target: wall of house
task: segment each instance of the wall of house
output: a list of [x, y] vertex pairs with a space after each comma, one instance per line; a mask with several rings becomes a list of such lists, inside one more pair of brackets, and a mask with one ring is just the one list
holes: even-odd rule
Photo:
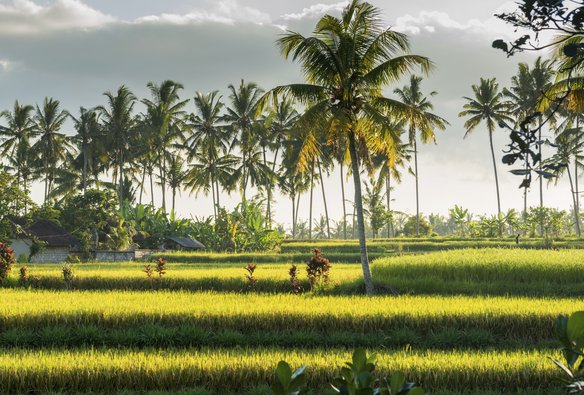
[[13, 249], [15, 258], [17, 259], [22, 255], [26, 256], [27, 260], [30, 254], [30, 248], [32, 244], [32, 240], [30, 239], [17, 239], [12, 242], [11, 247]]
[[62, 263], [66, 262], [69, 255], [70, 251], [68, 247], [46, 247], [44, 250], [34, 255], [30, 260], [31, 263]]

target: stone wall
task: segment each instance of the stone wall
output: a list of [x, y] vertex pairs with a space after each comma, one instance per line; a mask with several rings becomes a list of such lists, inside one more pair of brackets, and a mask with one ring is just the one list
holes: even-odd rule
[[69, 248], [65, 247], [46, 247], [44, 250], [38, 253], [31, 257], [30, 263], [62, 263], [66, 262], [68, 257], [70, 253]]
[[98, 262], [119, 262], [130, 261], [134, 260], [135, 256], [135, 251], [97, 251], [95, 255], [95, 260]]

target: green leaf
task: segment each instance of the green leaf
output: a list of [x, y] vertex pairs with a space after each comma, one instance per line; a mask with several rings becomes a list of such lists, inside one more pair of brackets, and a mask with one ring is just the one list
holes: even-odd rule
[[397, 373], [392, 374], [390, 380], [390, 385], [392, 393], [398, 393], [405, 381], [405, 376], [404, 374], [400, 372], [395, 372]]
[[420, 387], [417, 387], [410, 390], [409, 389], [408, 395], [423, 395], [425, 394], [424, 390]]
[[567, 335], [569, 341], [575, 343], [578, 348], [581, 348], [584, 343], [584, 311], [579, 311], [572, 314], [569, 318], [567, 324]]
[[291, 368], [290, 368], [289, 364], [284, 361], [280, 361], [277, 366], [276, 371], [276, 377], [278, 381], [282, 384], [283, 388], [287, 388], [289, 385], [291, 380], [292, 372]]
[[503, 50], [503, 51], [508, 53], [509, 52], [508, 45], [505, 41], [501, 39], [498, 39], [492, 42], [492, 46], [493, 48]]
[[530, 172], [530, 170], [526, 169], [512, 169], [514, 170], [510, 170], [510, 173], [521, 176], [528, 175]]

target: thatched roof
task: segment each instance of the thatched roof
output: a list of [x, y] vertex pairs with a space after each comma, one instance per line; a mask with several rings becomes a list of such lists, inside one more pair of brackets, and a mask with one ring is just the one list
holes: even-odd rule
[[176, 243], [182, 247], [186, 249], [202, 249], [206, 248], [203, 244], [196, 240], [192, 238], [184, 237], [168, 237], [168, 240], [170, 240]]
[[41, 241], [43, 241], [50, 247], [67, 247], [80, 244], [80, 240], [55, 223], [47, 220], [41, 220], [34, 223], [30, 226], [24, 229], [26, 234], [35, 237]]

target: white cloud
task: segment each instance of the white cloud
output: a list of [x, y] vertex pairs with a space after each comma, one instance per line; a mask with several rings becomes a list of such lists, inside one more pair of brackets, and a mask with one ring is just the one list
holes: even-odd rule
[[11, 4], [7, 5], [0, 5], [0, 34], [20, 34], [41, 33], [52, 31], [74, 29], [83, 29], [96, 28], [115, 21], [113, 17], [102, 13], [88, 6], [79, 0], [57, 0], [47, 6], [42, 6], [30, 0], [13, 0]]
[[257, 9], [241, 5], [235, 0], [223, 0], [213, 3], [211, 10], [194, 10], [186, 14], [181, 15], [177, 14], [168, 14], [154, 15], [137, 18], [134, 23], [157, 23], [182, 25], [209, 22], [215, 23], [232, 24], [239, 22], [243, 22], [252, 23], [260, 25], [272, 23], [269, 15]]
[[320, 3], [303, 9], [301, 12], [297, 13], [285, 14], [281, 18], [288, 21], [293, 20], [299, 20], [309, 18], [311, 19], [317, 17], [334, 12], [340, 12], [348, 5], [348, 1], [344, 1], [339, 3], [331, 4], [322, 4]]
[[[417, 35], [424, 31], [432, 33], [435, 33], [437, 29], [448, 30], [463, 31], [492, 36], [501, 34], [508, 35], [512, 33], [512, 29], [496, 18], [492, 17], [484, 21], [476, 19], [471, 19], [465, 22], [460, 22], [454, 19], [448, 13], [437, 11], [421, 11], [416, 17], [408, 14], [397, 18], [393, 27], [395, 30], [413, 35]], [[508, 10], [508, 6], [499, 7], [502, 10]]]
[[6, 72], [11, 70], [12, 64], [10, 61], [4, 59], [0, 59], [0, 70]]

